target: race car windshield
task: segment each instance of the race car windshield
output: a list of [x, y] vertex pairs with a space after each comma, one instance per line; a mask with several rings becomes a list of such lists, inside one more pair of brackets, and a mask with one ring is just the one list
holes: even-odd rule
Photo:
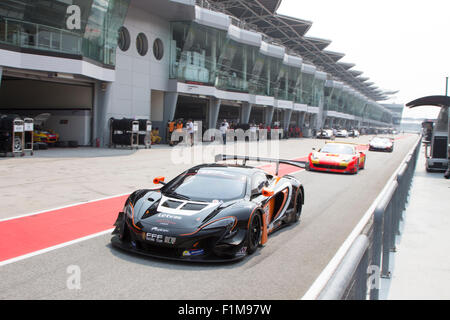
[[385, 142], [384, 143], [390, 142], [389, 139], [376, 137], [372, 139], [372, 142], [377, 143]]
[[245, 197], [247, 179], [245, 175], [237, 174], [219, 170], [206, 170], [202, 169], [195, 173], [187, 173], [185, 174], [166, 190], [166, 194], [170, 196], [171, 193], [195, 201], [210, 201], [217, 200], [225, 202]]
[[320, 151], [324, 153], [344, 154], [354, 154], [353, 149], [351, 146], [335, 144], [328, 144], [324, 146]]

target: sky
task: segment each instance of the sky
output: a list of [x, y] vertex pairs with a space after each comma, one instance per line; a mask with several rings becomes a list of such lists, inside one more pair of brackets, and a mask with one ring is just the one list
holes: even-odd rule
[[[367, 77], [382, 90], [400, 90], [391, 99], [379, 103], [397, 103], [404, 104], [421, 97], [431, 95], [445, 95], [446, 77], [450, 76], [450, 0], [283, 0], [277, 13], [314, 22], [305, 36], [317, 37], [333, 41], [325, 50], [335, 51], [346, 54], [339, 62], [355, 63], [353, 70], [363, 71], [362, 77]], [[440, 110], [436, 107], [420, 107], [412, 109], [406, 108], [403, 117], [435, 118]]]

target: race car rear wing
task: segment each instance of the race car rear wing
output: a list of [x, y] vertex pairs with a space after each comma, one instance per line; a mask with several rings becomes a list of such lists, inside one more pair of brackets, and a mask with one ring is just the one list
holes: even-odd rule
[[305, 168], [306, 164], [306, 161], [285, 160], [283, 159], [264, 158], [256, 157], [243, 156], [233, 155], [226, 155], [220, 154], [215, 156], [215, 162], [231, 160], [242, 160], [243, 162], [243, 166], [245, 166], [247, 161], [263, 162], [274, 163], [276, 164], [276, 174], [278, 177], [279, 168], [280, 164], [285, 164], [298, 167], [301, 168]]
[[354, 145], [358, 146], [362, 144], [350, 142], [336, 141], [326, 141], [325, 144], [345, 144]]

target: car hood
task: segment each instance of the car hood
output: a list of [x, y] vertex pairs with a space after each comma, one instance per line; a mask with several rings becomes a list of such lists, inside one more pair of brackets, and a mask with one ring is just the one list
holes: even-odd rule
[[337, 162], [351, 160], [353, 157], [353, 155], [340, 154], [328, 153], [320, 152], [318, 152], [314, 154], [319, 160], [324, 161]]
[[227, 202], [213, 201], [215, 202], [203, 202], [184, 200], [167, 196], [158, 191], [150, 191], [134, 203], [134, 213], [135, 223], [139, 223], [144, 227], [144, 231], [158, 231], [158, 229], [169, 231], [176, 231], [182, 233], [195, 231], [207, 223], [212, 221], [216, 218], [222, 217], [222, 211], [236, 204], [239, 200]]

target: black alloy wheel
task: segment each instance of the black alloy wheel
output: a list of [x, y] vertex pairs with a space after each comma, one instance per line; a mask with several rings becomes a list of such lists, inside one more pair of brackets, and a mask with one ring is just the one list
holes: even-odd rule
[[250, 223], [249, 228], [247, 232], [247, 254], [251, 254], [255, 252], [260, 243], [262, 232], [262, 219], [260, 214], [259, 213], [255, 213], [252, 217]]
[[301, 214], [302, 210], [302, 199], [301, 192], [299, 192], [297, 196], [296, 205], [296, 209], [293, 222], [298, 222], [300, 219]]

